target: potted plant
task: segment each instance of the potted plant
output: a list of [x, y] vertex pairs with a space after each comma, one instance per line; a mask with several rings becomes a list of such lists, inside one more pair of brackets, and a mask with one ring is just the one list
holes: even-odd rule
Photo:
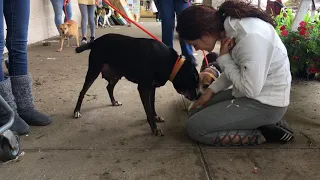
[[317, 11], [312, 18], [310, 12], [307, 13], [303, 21], [301, 21], [297, 31], [292, 31], [291, 28], [294, 19], [294, 15], [291, 9], [283, 9], [278, 16], [274, 17], [277, 26], [276, 30], [287, 49], [288, 55], [290, 61], [291, 71], [293, 76], [300, 78], [306, 77], [308, 78], [310, 74], [319, 76], [320, 70], [320, 25], [319, 14]]

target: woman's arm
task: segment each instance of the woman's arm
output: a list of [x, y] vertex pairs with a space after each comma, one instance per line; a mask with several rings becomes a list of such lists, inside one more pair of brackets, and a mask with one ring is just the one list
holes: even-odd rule
[[236, 46], [233, 50], [238, 63], [236, 64], [229, 53], [220, 56], [217, 60], [222, 70], [225, 74], [226, 78], [230, 80], [235, 88], [248, 97], [253, 98], [257, 96], [261, 91], [264, 85], [269, 69], [274, 50], [274, 45], [269, 41], [258, 34], [251, 34], [244, 37]]
[[217, 93], [226, 89], [232, 85], [232, 82], [229, 80], [224, 72], [222, 72], [217, 80], [212, 83], [209, 87], [214, 93]]

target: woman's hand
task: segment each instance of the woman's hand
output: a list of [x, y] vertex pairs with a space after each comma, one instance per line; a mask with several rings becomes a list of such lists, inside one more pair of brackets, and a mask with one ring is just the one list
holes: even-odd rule
[[207, 88], [197, 101], [196, 101], [191, 109], [193, 109], [199, 106], [201, 107], [205, 105], [211, 98], [214, 93], [210, 88]]
[[221, 56], [230, 52], [234, 46], [235, 44], [233, 38], [234, 37], [228, 37], [230, 38], [226, 38], [222, 39], [221, 43], [220, 52], [220, 56]]

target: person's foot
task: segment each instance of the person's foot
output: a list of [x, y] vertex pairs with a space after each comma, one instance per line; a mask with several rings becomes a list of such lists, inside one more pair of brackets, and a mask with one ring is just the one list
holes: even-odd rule
[[87, 38], [85, 37], [83, 37], [81, 41], [81, 44], [87, 44]]
[[[17, 113], [17, 105], [15, 101], [15, 99], [13, 95], [11, 82], [10, 77], [2, 81], [0, 81], [0, 95], [10, 107], [13, 110], [14, 114], [14, 121], [12, 125], [9, 129], [12, 131], [16, 131], [19, 135], [23, 135], [29, 133], [29, 126]], [[8, 110], [4, 108], [4, 105], [0, 104], [0, 127], [6, 124], [10, 119], [9, 115]]]
[[95, 38], [96, 37], [90, 37], [90, 42], [93, 42]]
[[10, 129], [12, 131], [18, 132], [16, 133], [19, 135], [24, 135], [29, 133], [30, 131], [29, 125], [16, 113], [18, 112], [15, 112], [14, 115], [14, 122]]
[[48, 125], [52, 122], [52, 118], [49, 116], [40, 112], [34, 108], [31, 108], [27, 109], [18, 111], [20, 117], [28, 124], [32, 126], [44, 126]]
[[285, 143], [289, 142], [294, 139], [294, 133], [287, 123], [284, 119], [283, 119], [278, 122], [279, 123], [268, 125], [267, 125], [260, 127], [260, 129], [264, 137], [266, 138], [267, 142], [276, 142]]
[[11, 76], [10, 78], [12, 86], [12, 94], [14, 95], [16, 104], [17, 106], [17, 111], [19, 115], [27, 124], [37, 126], [44, 126], [49, 124], [52, 122], [52, 118], [49, 116], [40, 112], [35, 108], [34, 103], [34, 99], [32, 93], [32, 79], [30, 75], [22, 75], [18, 76]]

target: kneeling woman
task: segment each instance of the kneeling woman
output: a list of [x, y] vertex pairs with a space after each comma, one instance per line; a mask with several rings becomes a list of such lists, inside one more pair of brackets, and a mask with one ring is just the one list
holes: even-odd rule
[[[289, 61], [286, 48], [274, 29], [275, 25], [272, 18], [266, 13], [252, 5], [241, 1], [225, 1], [217, 11], [211, 7], [201, 6], [192, 6], [184, 10], [179, 16], [177, 20], [177, 31], [180, 37], [185, 40], [197, 50], [204, 50], [211, 52], [214, 48], [217, 41], [221, 41], [220, 53], [217, 60], [223, 72], [219, 78], [206, 90], [195, 104], [190, 113], [187, 125], [187, 131], [190, 137], [199, 142], [211, 145], [255, 145], [264, 143], [266, 141], [288, 142], [294, 138], [293, 133], [283, 119], [290, 101], [291, 77]], [[226, 90], [231, 85], [232, 89]]]

